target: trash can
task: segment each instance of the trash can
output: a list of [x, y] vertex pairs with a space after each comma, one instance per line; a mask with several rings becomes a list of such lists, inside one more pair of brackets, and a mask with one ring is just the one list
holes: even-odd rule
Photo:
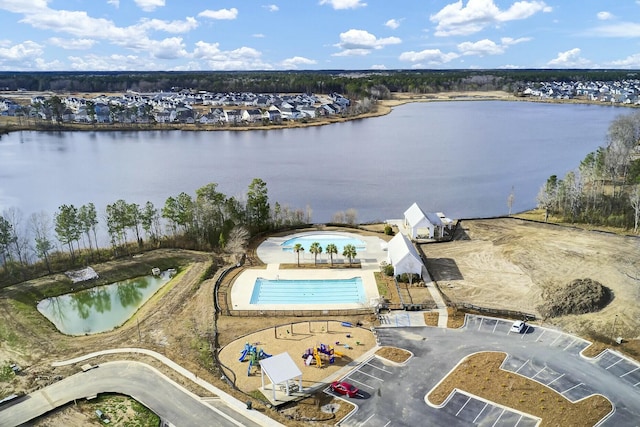
[[251, 402], [250, 400], [246, 402], [246, 408], [249, 410], [253, 409], [252, 408], [252, 400]]

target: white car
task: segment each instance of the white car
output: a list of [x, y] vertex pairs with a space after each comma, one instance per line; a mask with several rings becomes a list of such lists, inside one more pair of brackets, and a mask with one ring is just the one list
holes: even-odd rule
[[515, 321], [511, 327], [510, 332], [517, 333], [519, 334], [523, 332], [526, 326], [525, 322], [523, 321]]

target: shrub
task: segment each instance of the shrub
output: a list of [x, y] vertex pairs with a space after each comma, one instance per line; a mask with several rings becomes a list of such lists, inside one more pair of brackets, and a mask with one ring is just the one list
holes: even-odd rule
[[386, 235], [393, 236], [394, 234], [392, 227], [392, 226], [387, 224], [384, 228], [384, 234]]
[[394, 274], [394, 269], [393, 265], [387, 264], [389, 265], [384, 266], [384, 274], [390, 277], [392, 277]]
[[398, 282], [405, 283], [415, 283], [419, 282], [420, 278], [420, 276], [419, 275], [414, 273], [414, 274], [403, 273], [403, 274], [397, 276], [396, 279]]

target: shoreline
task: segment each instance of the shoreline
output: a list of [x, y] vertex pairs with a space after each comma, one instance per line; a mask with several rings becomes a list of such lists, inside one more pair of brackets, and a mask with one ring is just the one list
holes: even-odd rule
[[542, 99], [527, 97], [520, 97], [504, 91], [492, 91], [480, 92], [468, 91], [460, 92], [455, 91], [426, 94], [414, 94], [402, 92], [392, 92], [392, 99], [378, 101], [375, 111], [352, 116], [325, 117], [320, 119], [309, 119], [302, 121], [291, 121], [284, 124], [273, 124], [265, 125], [261, 124], [236, 126], [232, 125], [223, 125], [183, 124], [179, 123], [167, 124], [162, 123], [150, 124], [126, 124], [122, 123], [108, 124], [98, 124], [66, 123], [57, 125], [38, 123], [28, 118], [0, 117], [0, 136], [13, 132], [26, 131], [44, 131], [55, 132], [72, 131], [87, 132], [120, 131], [206, 131], [264, 131], [301, 128], [327, 125], [384, 116], [391, 113], [395, 107], [412, 103], [475, 101], [510, 101], [564, 104], [605, 105], [626, 108], [639, 108], [639, 105], [615, 104], [608, 104], [601, 102], [575, 98], [566, 100], [552, 99]]

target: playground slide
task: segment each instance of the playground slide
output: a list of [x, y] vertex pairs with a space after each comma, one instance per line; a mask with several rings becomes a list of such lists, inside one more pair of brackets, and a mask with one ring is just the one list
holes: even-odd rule
[[317, 351], [314, 353], [315, 361], [316, 359], [316, 364], [318, 367], [322, 367], [322, 362], [319, 354]]
[[336, 356], [341, 357], [342, 357], [345, 355], [342, 353], [334, 350], [333, 354]]
[[250, 376], [251, 374], [251, 370], [253, 365], [253, 361], [251, 360], [249, 360], [248, 370], [247, 372], [247, 376]]
[[240, 357], [239, 360], [239, 361], [243, 362], [245, 359], [248, 353], [248, 349], [245, 348], [242, 352]]
[[313, 358], [313, 356], [311, 355], [309, 355], [306, 360], [305, 363], [306, 366], [310, 366], [312, 362]]
[[261, 349], [259, 353], [259, 357], [260, 359], [269, 358], [273, 356], [270, 354], [268, 354]]

